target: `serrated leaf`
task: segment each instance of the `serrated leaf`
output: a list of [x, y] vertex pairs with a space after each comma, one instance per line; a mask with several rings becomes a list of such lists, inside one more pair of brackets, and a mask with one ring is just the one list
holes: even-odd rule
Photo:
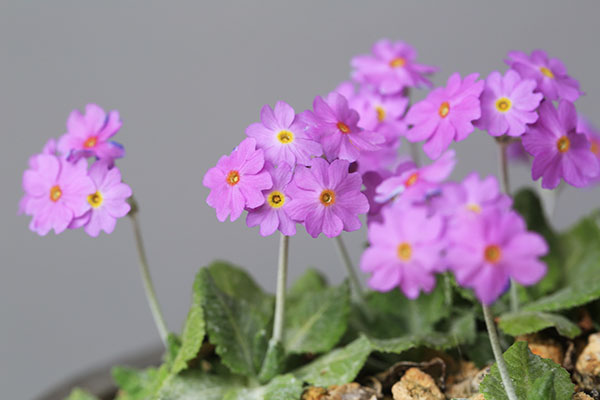
[[267, 382], [277, 375], [282, 371], [284, 365], [285, 357], [285, 352], [282, 343], [272, 339], [269, 342], [265, 357], [264, 358], [259, 375], [259, 380], [262, 382]]
[[288, 291], [288, 297], [292, 298], [297, 296], [301, 296], [309, 292], [319, 291], [323, 290], [327, 288], [327, 280], [323, 274], [319, 271], [312, 268], [310, 268], [305, 271], [305, 273], [296, 280], [293, 284]]
[[533, 384], [531, 389], [528, 394], [527, 400], [556, 400], [556, 393], [553, 386], [554, 375], [554, 371], [548, 371], [542, 376], [536, 379]]
[[88, 392], [78, 388], [75, 388], [65, 400], [97, 400], [99, 399], [95, 396], [94, 396]]
[[158, 370], [151, 368], [144, 370], [139, 370], [127, 367], [121, 367], [117, 366], [112, 369], [111, 372], [113, 379], [119, 388], [121, 392], [127, 395], [126, 398], [129, 400], [142, 400], [150, 396], [153, 385], [157, 377]]
[[222, 400], [226, 392], [237, 386], [241, 386], [244, 382], [241, 378], [227, 375], [223, 376], [217, 375], [212, 375], [196, 370], [187, 370], [176, 376], [171, 375], [158, 391], [154, 398], [157, 400], [196, 400], [200, 398], [204, 400]]
[[510, 335], [515, 336], [532, 333], [551, 327], [555, 327], [559, 334], [565, 337], [573, 338], [581, 334], [580, 328], [575, 324], [561, 315], [541, 312], [536, 312], [520, 311], [520, 312], [504, 314], [500, 319], [499, 326], [501, 330]]
[[299, 379], [315, 386], [324, 386], [337, 385], [351, 382], [359, 373], [372, 349], [370, 341], [366, 337], [362, 336], [344, 347], [336, 349], [320, 357], [308, 364], [295, 371], [293, 374]]
[[286, 352], [294, 354], [303, 353], [319, 353], [329, 351], [340, 339], [346, 330], [350, 308], [350, 292], [348, 284], [344, 282], [341, 286], [315, 292], [307, 292], [289, 299], [286, 309], [284, 347]]
[[[557, 400], [570, 400], [574, 390], [574, 386], [571, 381], [569, 373], [551, 360], [542, 358], [531, 353], [526, 342], [516, 342], [503, 354], [507, 365], [508, 371], [516, 391], [517, 398], [522, 399], [527, 399], [531, 396], [537, 395], [542, 391], [549, 391], [545, 386], [545, 382], [537, 381], [540, 377], [543, 377], [550, 372], [554, 374], [552, 381], [552, 389]], [[486, 376], [480, 386], [480, 390], [484, 395], [486, 400], [509, 400], [504, 390], [498, 369], [495, 363], [491, 369], [490, 373]]]
[[531, 311], [544, 311], [548, 312], [565, 310], [579, 306], [593, 301], [600, 298], [600, 280], [598, 278], [587, 282], [577, 283], [562, 289], [548, 296], [541, 298], [534, 302], [524, 306], [522, 310]]
[[203, 306], [203, 296], [204, 298], [202, 279], [198, 273], [194, 281], [193, 289], [192, 302], [186, 321], [181, 338], [181, 344], [174, 361], [171, 371], [172, 374], [177, 374], [181, 371], [187, 368], [188, 362], [196, 357], [202, 345], [205, 335], [205, 324]]
[[253, 388], [244, 388], [231, 390], [225, 395], [224, 400], [299, 400], [303, 391], [303, 382], [290, 374], [279, 376], [275, 378], [265, 386]]

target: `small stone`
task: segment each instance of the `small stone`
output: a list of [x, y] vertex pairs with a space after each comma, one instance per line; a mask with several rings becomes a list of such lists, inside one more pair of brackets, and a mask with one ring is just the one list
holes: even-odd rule
[[309, 387], [303, 392], [302, 399], [303, 400], [324, 400], [326, 395], [327, 395], [327, 391], [325, 388], [319, 387]]
[[485, 398], [483, 394], [479, 393], [480, 394], [476, 394], [469, 398], [469, 400], [485, 400]]
[[372, 388], [362, 386], [355, 382], [351, 383], [338, 386], [333, 386], [329, 388], [328, 395], [323, 399], [330, 400], [377, 400], [377, 396], [375, 390], [371, 389]]
[[477, 369], [474, 363], [462, 361], [461, 360], [458, 373], [450, 376], [447, 381], [447, 389], [445, 393], [448, 398], [468, 398], [479, 393], [479, 386], [484, 377], [489, 373], [489, 366], [481, 370]]
[[585, 392], [579, 392], [573, 395], [572, 400], [595, 400], [590, 396], [585, 393]]
[[522, 340], [528, 342], [528, 345], [531, 352], [543, 358], [550, 359], [561, 366], [564, 360], [564, 351], [561, 344], [552, 339], [545, 339], [535, 334], [517, 336], [516, 341]]
[[434, 379], [429, 375], [416, 368], [409, 368], [402, 378], [392, 388], [393, 400], [444, 400], [445, 397], [435, 383]]
[[591, 390], [600, 388], [600, 332], [589, 336], [587, 345], [579, 356], [576, 363], [576, 370], [575, 379], [583, 389]]

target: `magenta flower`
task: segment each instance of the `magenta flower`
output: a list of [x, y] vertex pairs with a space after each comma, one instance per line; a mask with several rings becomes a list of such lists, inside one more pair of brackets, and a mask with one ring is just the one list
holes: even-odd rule
[[121, 174], [118, 168], [114, 167], [110, 168], [110, 161], [97, 161], [89, 168], [89, 176], [93, 182], [95, 187], [95, 191], [87, 196], [87, 201], [91, 207], [90, 210], [80, 217], [74, 219], [70, 224], [69, 228], [75, 229], [83, 226], [86, 233], [93, 237], [97, 237], [102, 231], [110, 235], [114, 230], [117, 219], [124, 217], [130, 212], [130, 206], [126, 200], [132, 195], [131, 188], [126, 184], [122, 182]]
[[430, 92], [426, 99], [419, 102], [410, 108], [405, 118], [406, 122], [413, 127], [406, 134], [407, 139], [412, 142], [426, 141], [423, 149], [430, 158], [437, 159], [448, 147], [452, 140], [459, 141], [466, 139], [474, 130], [473, 121], [479, 119], [481, 115], [481, 109], [479, 97], [483, 89], [484, 81], [477, 81], [478, 74], [468, 75], [462, 82], [459, 74], [455, 73], [449, 77], [446, 87], [436, 89]]
[[358, 173], [348, 173], [349, 162], [344, 160], [336, 160], [329, 164], [326, 160], [319, 158], [314, 158], [310, 168], [299, 167], [296, 171], [293, 183], [288, 189], [292, 199], [289, 204], [288, 213], [295, 221], [304, 222], [307, 232], [315, 239], [321, 232], [329, 237], [338, 236], [342, 230], [351, 231], [358, 230], [362, 225], [357, 215], [366, 213], [369, 209], [368, 201], [365, 195], [361, 193], [362, 179]]
[[104, 159], [113, 160], [117, 158], [123, 157], [125, 153], [123, 147], [118, 143], [109, 141], [110, 138], [116, 134], [122, 125], [118, 111], [114, 110], [106, 114], [104, 110], [95, 104], [86, 105], [85, 115], [82, 115], [79, 110], [73, 110], [69, 116], [67, 122], [67, 133], [59, 139], [58, 150], [62, 153], [76, 160], [82, 157], [96, 157], [100, 159]]
[[353, 58], [351, 63], [354, 69], [352, 76], [355, 81], [365, 84], [373, 85], [380, 92], [386, 95], [399, 93], [405, 88], [431, 86], [431, 82], [425, 77], [435, 72], [437, 68], [414, 62], [418, 54], [413, 47], [402, 41], [392, 42], [386, 38], [375, 43], [372, 49], [372, 54], [360, 55]]
[[292, 107], [286, 103], [279, 100], [272, 111], [269, 105], [265, 105], [261, 111], [261, 123], [255, 123], [250, 125], [246, 130], [247, 136], [256, 139], [257, 147], [264, 150], [265, 159], [278, 166], [280, 162], [285, 162], [291, 165], [301, 164], [302, 165], [310, 165], [310, 159], [314, 156], [320, 156], [323, 152], [320, 144], [309, 137], [306, 132], [306, 124], [297, 117]]
[[401, 95], [383, 96], [369, 89], [362, 89], [354, 98], [350, 103], [351, 107], [359, 113], [360, 119], [358, 123], [359, 127], [369, 131], [373, 131], [382, 134], [385, 139], [385, 147], [393, 146], [397, 147], [400, 136], [404, 135], [407, 130], [406, 124], [402, 118], [408, 106], [409, 100], [407, 97]]
[[375, 201], [376, 189], [384, 180], [392, 175], [392, 173], [386, 170], [380, 170], [378, 171], [368, 171], [362, 175], [363, 183], [365, 189], [363, 191], [369, 203], [369, 210], [367, 214], [367, 224], [371, 224], [373, 222], [382, 222], [383, 218], [381, 211], [385, 204]]
[[563, 63], [557, 58], [548, 59], [547, 53], [542, 50], [534, 50], [529, 57], [525, 52], [517, 51], [509, 51], [508, 58], [505, 62], [514, 69], [525, 79], [534, 79], [537, 83], [537, 89], [545, 95], [548, 99], [553, 100], [564, 99], [573, 102], [581, 95], [578, 81], [572, 78], [567, 74], [567, 70]]
[[443, 239], [444, 225], [442, 217], [434, 216], [429, 217], [425, 208], [419, 207], [402, 207], [392, 206], [383, 210], [383, 224], [375, 223], [369, 225], [368, 234], [370, 246], [363, 254], [361, 261], [361, 270], [374, 274], [369, 280], [369, 286], [375, 290], [385, 292], [398, 286], [408, 298], [413, 299], [418, 297], [420, 291], [431, 292], [436, 284], [434, 273], [443, 271], [441, 255], [444, 244]]
[[415, 203], [421, 203], [434, 192], [439, 190], [441, 183], [448, 178], [456, 163], [454, 150], [449, 150], [441, 157], [429, 165], [419, 168], [412, 162], [407, 162], [400, 165], [396, 171], [395, 175], [384, 180], [376, 189], [375, 201], [383, 203], [395, 198], [404, 203], [412, 204]]
[[516, 140], [510, 142], [507, 147], [506, 152], [507, 150], [507, 158], [511, 161], [524, 163], [528, 163], [530, 160], [530, 155], [526, 152], [524, 148], [521, 140]]
[[310, 124], [309, 133], [322, 144], [325, 156], [331, 161], [338, 158], [352, 162], [357, 160], [361, 151], [374, 151], [380, 148], [379, 144], [383, 143], [384, 139], [380, 134], [358, 128], [359, 114], [354, 110], [349, 108], [346, 98], [335, 91], [328, 95], [326, 100], [317, 95], [313, 104], [314, 112], [309, 111], [302, 117]]
[[32, 167], [24, 172], [23, 179], [23, 188], [29, 198], [25, 205], [25, 214], [34, 216], [29, 228], [40, 235], [45, 235], [52, 229], [58, 234], [64, 231], [74, 218], [84, 214], [90, 207], [86, 197], [94, 192], [94, 185], [87, 173], [87, 163], [84, 159], [76, 163], [71, 163], [55, 155], [39, 154], [33, 161]]
[[[49, 139], [42, 150], [41, 154], [52, 155], [58, 155], [57, 148], [57, 143], [55, 139]], [[21, 199], [19, 203], [18, 211], [17, 215], [26, 214], [27, 203], [31, 197], [26, 192]], [[29, 158], [28, 164], [30, 169], [38, 169], [37, 162], [37, 158], [39, 154], [35, 154]]]
[[256, 149], [256, 139], [246, 138], [229, 156], [225, 155], [220, 158], [216, 166], [208, 170], [203, 179], [203, 185], [212, 189], [207, 199], [207, 204], [216, 209], [217, 219], [223, 223], [229, 214], [232, 222], [239, 218], [245, 208], [256, 208], [262, 205], [265, 200], [262, 191], [272, 187], [272, 179], [268, 172], [264, 171], [264, 155], [262, 149]]
[[288, 214], [289, 205], [291, 200], [287, 188], [293, 177], [292, 167], [286, 163], [281, 163], [276, 168], [269, 164], [265, 167], [272, 178], [273, 184], [272, 188], [263, 192], [265, 200], [264, 204], [258, 208], [248, 210], [248, 213], [246, 222], [249, 227], [260, 225], [260, 234], [263, 236], [269, 236], [279, 229], [282, 234], [289, 236], [293, 236], [296, 232], [296, 224]]
[[[584, 134], [590, 142], [590, 150], [599, 161], [600, 163], [600, 132], [593, 124], [583, 117], [579, 116], [577, 126], [577, 132], [580, 132]], [[600, 178], [600, 175], [597, 176]]]
[[534, 157], [532, 168], [532, 178], [536, 180], [542, 177], [542, 187], [548, 189], [556, 188], [562, 178], [568, 183], [577, 187], [585, 187], [595, 177], [599, 174], [600, 167], [598, 159], [590, 150], [591, 146], [589, 141], [584, 134], [577, 132], [577, 115], [574, 105], [569, 101], [561, 100], [557, 110], [550, 101], [543, 101], [539, 109], [540, 118], [536, 124], [529, 128], [522, 138], [523, 145], [527, 152]]
[[533, 285], [542, 279], [546, 272], [546, 265], [538, 259], [547, 253], [548, 247], [543, 238], [536, 233], [528, 232], [522, 218], [515, 211], [502, 211], [497, 208], [493, 208], [480, 214], [475, 218], [464, 218], [449, 231], [449, 242], [446, 255], [446, 259], [450, 268], [454, 273], [459, 285], [475, 289], [475, 294], [482, 303], [490, 305], [502, 294], [509, 283], [510, 278], [523, 285]]
[[533, 123], [539, 118], [536, 110], [543, 97], [541, 93], [534, 93], [536, 82], [530, 79], [521, 79], [518, 73], [513, 70], [508, 70], [504, 77], [497, 71], [492, 72], [486, 80], [486, 85], [481, 97], [481, 119], [476, 122], [477, 127], [488, 132], [491, 136], [500, 136], [506, 134], [510, 136], [520, 136], [525, 132], [527, 124]]

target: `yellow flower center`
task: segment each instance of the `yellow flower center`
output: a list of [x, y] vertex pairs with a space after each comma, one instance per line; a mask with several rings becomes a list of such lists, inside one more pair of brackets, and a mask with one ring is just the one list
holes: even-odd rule
[[489, 245], [485, 248], [484, 252], [484, 256], [485, 260], [491, 263], [495, 263], [499, 261], [501, 257], [501, 250], [499, 246], [495, 245]]
[[438, 112], [441, 117], [444, 118], [448, 115], [450, 110], [450, 106], [448, 102], [446, 101], [444, 101], [440, 106]]
[[412, 174], [411, 174], [407, 180], [405, 181], [405, 185], [406, 187], [410, 187], [414, 185], [418, 180], [418, 173], [416, 172]]
[[377, 114], [377, 118], [379, 122], [383, 122], [385, 118], [386, 114], [385, 110], [380, 106], [376, 106], [375, 109]]
[[97, 137], [91, 136], [93, 137], [89, 137], [84, 143], [83, 146], [86, 148], [92, 148], [96, 146], [97, 142]]
[[279, 191], [272, 191], [268, 196], [268, 204], [273, 208], [279, 208], [283, 206], [285, 202], [285, 195]]
[[231, 170], [228, 174], [226, 180], [229, 185], [233, 186], [239, 183], [240, 178], [239, 173], [239, 172], [235, 170]]
[[511, 100], [505, 97], [502, 97], [497, 100], [495, 104], [497, 110], [501, 112], [506, 112], [511, 109], [512, 104]]
[[50, 189], [50, 198], [53, 202], [57, 202], [62, 196], [62, 191], [61, 189], [57, 184]]
[[281, 143], [286, 144], [293, 142], [294, 138], [294, 134], [290, 131], [286, 130], [282, 130], [278, 133], [277, 137], [278, 139]]
[[409, 261], [412, 257], [412, 248], [410, 244], [405, 242], [402, 243], [397, 246], [397, 255], [400, 260], [405, 261]]
[[600, 141], [594, 140], [593, 141], [592, 139], [590, 148], [591, 152], [597, 156], [600, 156]]
[[482, 209], [481, 208], [478, 204], [472, 203], [466, 205], [467, 210], [471, 211], [478, 214], [481, 213]]
[[328, 207], [334, 204], [335, 202], [335, 194], [332, 190], [326, 189], [324, 190], [323, 190], [320, 196], [320, 201], [324, 206]]
[[342, 122], [338, 122], [337, 124], [337, 128], [344, 134], [346, 134], [350, 132], [350, 129], [347, 124], [346, 124]]
[[97, 208], [101, 206], [103, 202], [103, 198], [102, 194], [98, 191], [93, 194], [89, 195], [87, 199], [89, 204], [94, 208]]
[[557, 144], [557, 148], [559, 151], [559, 152], [563, 153], [567, 152], [570, 148], [570, 141], [566, 136], [562, 136], [562, 137], [558, 139]]
[[393, 68], [397, 68], [404, 67], [406, 63], [406, 62], [405, 58], [401, 57], [396, 57], [389, 62], [389, 65]]
[[555, 77], [552, 71], [546, 67], [540, 67], [540, 70], [543, 75], [547, 77], [552, 79]]

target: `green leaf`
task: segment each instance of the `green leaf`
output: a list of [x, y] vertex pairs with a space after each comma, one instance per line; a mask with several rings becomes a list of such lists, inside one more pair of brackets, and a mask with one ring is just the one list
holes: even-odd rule
[[222, 376], [218, 375], [212, 375], [196, 370], [187, 370], [176, 376], [171, 375], [169, 379], [162, 386], [153, 398], [157, 400], [196, 400], [200, 398], [204, 400], [220, 400], [224, 398], [225, 393], [233, 388], [241, 386], [244, 382], [238, 377], [226, 375]]
[[[200, 271], [202, 290], [204, 294], [203, 305], [207, 331], [211, 341], [216, 347], [216, 351], [225, 365], [229, 367], [232, 372], [248, 376], [257, 376], [263, 359], [267, 344], [266, 331], [272, 316], [273, 308], [272, 297], [266, 296], [258, 286], [249, 278], [243, 278], [248, 275], [225, 264], [220, 264]], [[226, 270], [231, 279], [230, 283], [227, 279], [222, 270]], [[253, 294], [245, 293], [244, 290], [252, 290]]]
[[559, 334], [565, 337], [573, 338], [581, 334], [580, 328], [575, 324], [561, 315], [541, 312], [520, 311], [520, 312], [504, 314], [500, 319], [499, 326], [505, 333], [514, 336], [537, 332], [550, 327], [555, 327]]
[[299, 400], [303, 391], [303, 382], [290, 374], [279, 376], [273, 379], [271, 382], [264, 386], [253, 388], [232, 389], [225, 395], [224, 400]]
[[370, 341], [366, 337], [362, 336], [344, 347], [336, 349], [320, 357], [308, 364], [295, 371], [294, 375], [299, 379], [315, 386], [327, 386], [351, 382], [359, 373], [372, 349]]
[[[547, 393], [554, 393], [555, 398], [561, 400], [571, 399], [574, 389], [569, 373], [551, 360], [542, 358], [531, 353], [526, 342], [515, 342], [503, 355], [518, 398], [523, 399], [546, 399], [554, 397], [540, 397]], [[493, 365], [490, 372], [484, 379], [480, 386], [480, 390], [484, 395], [486, 400], [507, 400], [508, 398], [504, 390], [497, 365]], [[548, 388], [547, 376], [548, 372], [554, 375], [550, 382], [552, 387]]]
[[86, 391], [82, 390], [83, 389], [75, 388], [65, 400], [98, 400], [97, 397], [92, 395]]
[[267, 382], [275, 376], [281, 372], [284, 366], [285, 356], [285, 352], [282, 343], [281, 343], [272, 339], [269, 342], [265, 357], [264, 358], [259, 375], [259, 380], [262, 382]]
[[181, 338], [181, 346], [173, 363], [171, 374], [177, 374], [188, 367], [188, 362], [196, 357], [202, 345], [205, 335], [205, 324], [203, 308], [203, 285], [201, 276], [198, 273], [194, 282], [193, 288], [192, 303], [186, 321]]
[[323, 290], [327, 288], [327, 281], [324, 275], [319, 271], [312, 268], [308, 268], [302, 276], [297, 279], [288, 291], [288, 296], [291, 297], [301, 296], [309, 292], [319, 291]]
[[144, 400], [151, 397], [154, 392], [160, 387], [168, 375], [168, 369], [162, 366], [160, 369], [150, 368], [143, 370], [139, 370], [127, 367], [114, 367], [111, 372], [113, 378], [120, 390], [123, 398], [129, 400]]
[[556, 400], [556, 393], [553, 386], [554, 375], [554, 371], [547, 371], [544, 375], [536, 379], [533, 384], [531, 389], [528, 393], [527, 400]]
[[315, 292], [305, 292], [289, 299], [286, 309], [284, 347], [287, 352], [292, 354], [305, 353], [319, 353], [329, 351], [340, 339], [346, 330], [350, 308], [350, 290], [348, 284], [344, 282], [341, 286]]

